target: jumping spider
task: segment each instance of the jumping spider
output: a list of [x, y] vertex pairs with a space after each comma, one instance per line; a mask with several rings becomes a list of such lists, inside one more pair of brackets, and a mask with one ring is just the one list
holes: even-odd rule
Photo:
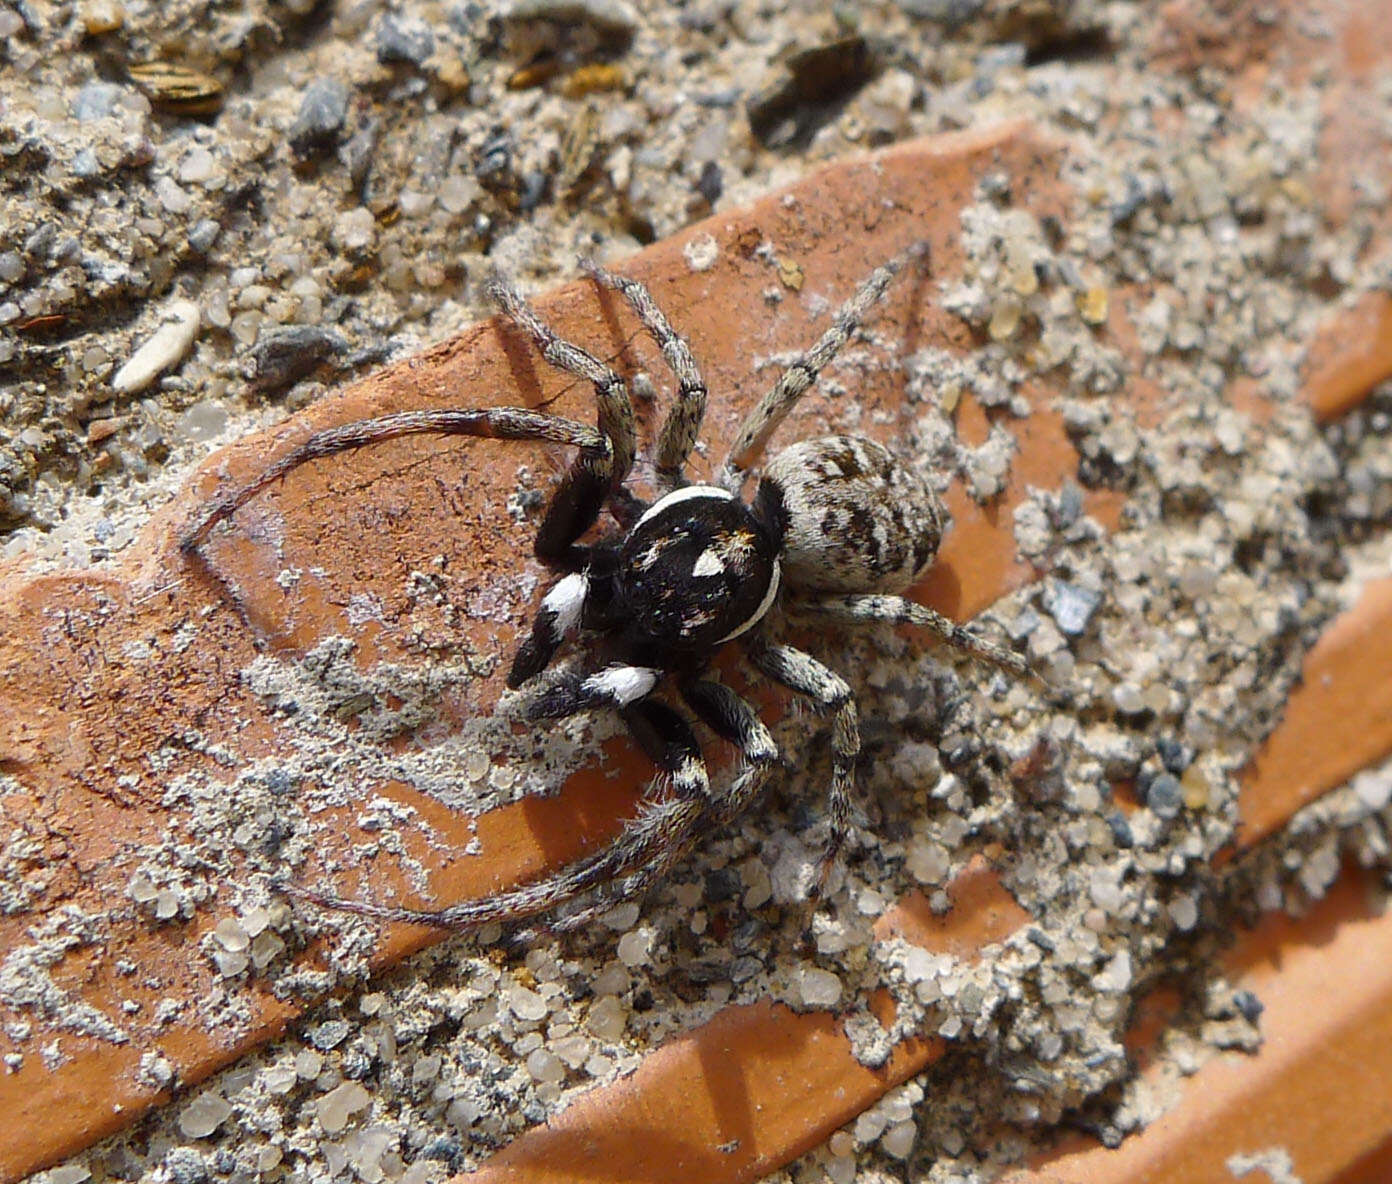
[[[598, 403], [597, 426], [515, 407], [405, 412], [347, 424], [312, 435], [250, 482], [217, 498], [181, 539], [186, 554], [262, 488], [305, 462], [406, 434], [435, 433], [556, 442], [579, 450], [546, 508], [533, 548], [538, 559], [558, 572], [514, 658], [507, 684], [515, 689], [544, 671], [568, 636], [584, 631], [608, 662], [587, 675], [563, 675], [530, 704], [531, 720], [556, 719], [599, 708], [615, 709], [671, 789], [648, 797], [613, 844], [552, 874], [502, 893], [433, 911], [365, 904], [295, 888], [293, 893], [327, 906], [376, 917], [460, 930], [521, 920], [567, 906], [550, 928], [572, 930], [650, 887], [686, 855], [705, 832], [739, 818], [756, 800], [781, 757], [767, 728], [740, 694], [702, 675], [718, 650], [737, 638], [754, 667], [833, 716], [829, 825], [821, 885], [847, 835], [859, 738], [857, 709], [847, 682], [804, 651], [766, 639], [763, 622], [775, 602], [841, 622], [895, 622], [924, 626], [946, 643], [1022, 677], [1031, 672], [1023, 659], [900, 595], [932, 565], [942, 536], [945, 515], [935, 491], [880, 444], [856, 435], [829, 435], [793, 444], [765, 463], [752, 503], [740, 499], [740, 489], [776, 428], [846, 342], [903, 267], [927, 254], [919, 245], [871, 272], [810, 351], [798, 356], [746, 417], [713, 485], [688, 485], [683, 471], [701, 428], [708, 392], [690, 350], [640, 283], [587, 264], [593, 282], [621, 294], [656, 343], [677, 381], [676, 400], [660, 431], [655, 459], [656, 501], [644, 502], [623, 485], [634, 461], [636, 434], [630, 396], [620, 375], [582, 348], [555, 336], [511, 285], [495, 278], [489, 295], [550, 364], [593, 383]], [[652, 693], [668, 680], [695, 716], [742, 753], [743, 766], [725, 788], [712, 786], [691, 723]], [[617, 527], [586, 543], [579, 541], [607, 508]]]

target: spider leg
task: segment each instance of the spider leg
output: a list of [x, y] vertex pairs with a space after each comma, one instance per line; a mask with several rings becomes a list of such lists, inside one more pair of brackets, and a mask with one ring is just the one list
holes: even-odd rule
[[780, 754], [771, 734], [752, 706], [734, 691], [719, 682], [697, 679], [681, 686], [683, 697], [704, 723], [739, 750], [744, 766], [725, 790], [714, 795], [713, 802], [718, 822], [726, 826], [745, 814], [762, 792], [769, 776], [781, 763]]
[[749, 467], [754, 464], [770, 437], [814, 381], [819, 373], [836, 355], [863, 321], [872, 307], [881, 299], [894, 278], [908, 263], [927, 257], [927, 243], [918, 243], [874, 270], [836, 313], [831, 325], [814, 345], [794, 359], [774, 385], [748, 414], [735, 437], [719, 476], [719, 484], [731, 492], [737, 492]]
[[632, 706], [650, 694], [663, 674], [658, 668], [619, 664], [613, 664], [596, 673], [583, 677], [577, 675], [567, 676], [545, 690], [529, 707], [528, 715], [531, 720], [564, 718], [584, 710], [604, 707], [622, 709]]
[[817, 892], [823, 891], [850, 827], [855, 766], [860, 750], [858, 712], [850, 687], [841, 677], [805, 652], [786, 645], [772, 645], [756, 639], [746, 643], [746, 651], [753, 664], [769, 677], [810, 700], [820, 712], [833, 714], [832, 745], [832, 782], [828, 795], [828, 838], [820, 865]]
[[676, 332], [646, 287], [640, 282], [609, 272], [587, 258], [581, 266], [597, 284], [619, 292], [628, 302], [644, 327], [658, 346], [666, 363], [678, 380], [676, 399], [660, 431], [655, 466], [658, 485], [665, 493], [686, 484], [683, 472], [686, 461], [698, 438], [707, 402], [707, 388], [687, 342]]
[[199, 547], [211, 530], [259, 492], [301, 464], [374, 443], [415, 434], [436, 434], [524, 440], [541, 440], [576, 446], [581, 450], [552, 497], [535, 544], [536, 555], [543, 560], [577, 565], [583, 561], [584, 550], [573, 543], [597, 518], [612, 481], [614, 458], [610, 440], [592, 427], [570, 420], [525, 409], [507, 407], [471, 410], [450, 409], [406, 412], [349, 423], [313, 434], [249, 482], [218, 497], [180, 538], [180, 547], [186, 554]]
[[790, 601], [793, 610], [818, 614], [849, 623], [883, 622], [926, 627], [941, 641], [976, 659], [993, 665], [1019, 678], [1040, 682], [1040, 677], [1020, 654], [993, 643], [928, 607], [895, 595], [865, 594], [837, 595], [819, 594], [814, 597]]
[[599, 429], [611, 442], [614, 456], [610, 487], [617, 489], [629, 473], [636, 450], [636, 422], [627, 387], [617, 372], [581, 347], [559, 337], [537, 315], [518, 290], [498, 275], [486, 285], [489, 296], [512, 322], [530, 336], [541, 355], [553, 367], [587, 380], [593, 385], [597, 396]]
[[700, 816], [693, 816], [691, 834], [669, 831], [669, 852], [626, 876], [595, 889], [583, 909], [565, 913], [539, 929], [550, 933], [569, 932], [589, 924], [619, 903], [645, 892], [687, 854], [695, 837], [694, 827], [699, 824], [728, 825], [747, 813], [763, 791], [770, 774], [780, 765], [780, 756], [771, 734], [750, 704], [726, 686], [710, 681], [699, 680], [683, 684], [681, 691], [686, 702], [714, 732], [737, 747], [745, 764], [724, 790], [712, 793], [711, 807]]
[[[642, 890], [667, 871], [690, 847], [708, 810], [708, 778], [692, 729], [676, 711], [651, 699], [634, 704], [623, 715], [638, 742], [672, 786], [671, 797], [648, 801], [609, 846], [548, 876], [492, 896], [466, 901], [438, 910], [423, 910], [353, 901], [294, 886], [282, 886], [287, 894], [327, 908], [388, 920], [465, 931], [494, 922], [509, 924], [558, 908], [594, 890], [602, 890], [604, 904], [595, 911], [586, 906], [582, 914], [589, 919]], [[572, 928], [564, 917], [558, 926]]]

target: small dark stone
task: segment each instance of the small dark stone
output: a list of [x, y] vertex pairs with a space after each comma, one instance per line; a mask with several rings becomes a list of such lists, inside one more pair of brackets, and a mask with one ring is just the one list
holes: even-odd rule
[[713, 206], [723, 192], [723, 178], [719, 165], [713, 161], [707, 161], [702, 167], [696, 183], [696, 190]]
[[1056, 945], [1052, 939], [1045, 933], [1037, 927], [1030, 927], [1026, 933], [1028, 939], [1041, 950], [1051, 953], [1055, 951]]
[[424, 22], [402, 18], [389, 14], [382, 19], [377, 36], [377, 60], [383, 64], [401, 63], [419, 66], [433, 53], [435, 46], [434, 35]]
[[329, 77], [315, 80], [305, 89], [298, 113], [290, 129], [289, 141], [296, 154], [303, 158], [333, 147], [344, 125], [350, 93], [347, 84], [339, 78]]
[[1182, 791], [1178, 778], [1169, 773], [1161, 773], [1152, 779], [1145, 792], [1147, 806], [1159, 817], [1169, 819], [1176, 817], [1184, 805]]
[[1134, 837], [1128, 819], [1121, 812], [1112, 812], [1107, 816], [1106, 820], [1118, 847], [1125, 849], [1131, 848], [1134, 843]]
[[748, 981], [761, 973], [764, 968], [762, 960], [753, 956], [743, 956], [735, 958], [731, 965], [730, 976], [732, 982], [737, 983]]
[[1081, 488], [1072, 481], [1066, 481], [1059, 492], [1055, 516], [1055, 522], [1058, 528], [1062, 529], [1072, 525], [1079, 517], [1083, 508], [1083, 498]]
[[1188, 768], [1194, 757], [1193, 749], [1169, 737], [1161, 737], [1156, 742], [1156, 750], [1166, 770], [1178, 777]]
[[712, 871], [706, 880], [705, 895], [707, 900], [713, 903], [719, 903], [731, 899], [740, 891], [740, 877], [735, 869], [727, 867]]
[[269, 392], [282, 390], [312, 373], [325, 359], [342, 354], [349, 348], [347, 341], [335, 331], [319, 325], [307, 325], [277, 331], [262, 338], [252, 350], [250, 384], [252, 389], [259, 392]]
[[355, 188], [361, 188], [367, 178], [375, 154], [380, 132], [380, 121], [376, 118], [368, 118], [356, 133], [342, 145], [339, 151], [339, 159], [348, 170]]
[[548, 182], [548, 176], [542, 171], [531, 171], [523, 176], [521, 189], [518, 200], [519, 210], [523, 213], [530, 213], [538, 207], [544, 199]]
[[505, 182], [511, 174], [513, 143], [510, 133], [504, 128], [498, 128], [488, 137], [475, 156], [473, 174], [483, 183], [495, 186]]
[[752, 132], [765, 146], [777, 148], [795, 146], [808, 142], [816, 131], [839, 112], [840, 104], [849, 99], [875, 75], [878, 65], [874, 52], [864, 37], [852, 36], [795, 52], [784, 62], [770, 82], [748, 100], [746, 107]]
[[506, 12], [506, 20], [516, 25], [543, 21], [559, 27], [588, 28], [605, 48], [626, 48], [638, 30], [638, 13], [624, 0], [513, 0]]
[[1261, 1001], [1252, 991], [1244, 989], [1233, 993], [1233, 1003], [1241, 1015], [1250, 1023], [1256, 1023], [1264, 1011], [1264, 1005]]

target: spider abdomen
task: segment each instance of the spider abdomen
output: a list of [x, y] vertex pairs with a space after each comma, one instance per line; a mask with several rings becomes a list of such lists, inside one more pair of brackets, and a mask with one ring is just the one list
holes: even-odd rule
[[782, 560], [789, 586], [810, 590], [845, 592], [894, 592], [910, 586], [933, 563], [943, 532], [945, 514], [937, 494], [916, 474], [880, 444], [860, 436], [834, 434], [794, 444], [779, 453], [766, 465], [758, 496], [764, 514], [783, 526]]

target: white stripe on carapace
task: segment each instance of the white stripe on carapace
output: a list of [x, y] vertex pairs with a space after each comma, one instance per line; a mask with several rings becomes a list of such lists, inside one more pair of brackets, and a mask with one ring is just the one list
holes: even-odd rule
[[781, 577], [781, 566], [776, 557], [773, 562], [772, 573], [768, 588], [761, 602], [752, 615], [742, 624], [719, 640], [716, 644], [722, 644], [743, 634], [760, 621], [769, 610], [779, 589]]
[[691, 485], [676, 490], [662, 497], [642, 514], [635, 525], [635, 529], [660, 512], [672, 505], [695, 498], [706, 498], [723, 501], [734, 501], [734, 495], [718, 487], [703, 485]]
[[713, 548], [707, 548], [697, 559], [692, 569], [692, 574], [698, 577], [717, 576], [723, 574], [725, 570], [725, 564], [717, 551]]

